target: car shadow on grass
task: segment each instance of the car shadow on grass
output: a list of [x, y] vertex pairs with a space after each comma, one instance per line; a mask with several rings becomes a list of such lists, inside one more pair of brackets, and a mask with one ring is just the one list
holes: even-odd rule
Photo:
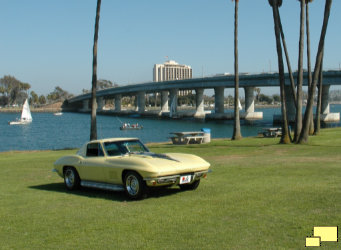
[[[30, 186], [29, 188], [39, 190], [53, 192], [63, 193], [72, 195], [88, 197], [89, 198], [95, 198], [111, 200], [115, 201], [124, 202], [135, 201], [129, 199], [123, 191], [110, 191], [98, 189], [89, 188], [85, 187], [80, 187], [79, 189], [72, 191], [66, 190], [64, 183], [50, 183], [48, 184], [38, 185], [34, 186]], [[146, 193], [142, 199], [155, 198], [161, 198], [167, 196], [173, 195], [183, 191], [180, 190], [180, 188], [173, 187], [171, 188], [154, 188], [148, 189]]]

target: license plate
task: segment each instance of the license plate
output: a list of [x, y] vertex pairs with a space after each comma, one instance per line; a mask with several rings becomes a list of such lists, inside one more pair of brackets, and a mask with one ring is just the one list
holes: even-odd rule
[[190, 183], [191, 179], [191, 175], [188, 175], [184, 176], [180, 176], [180, 180], [179, 184], [183, 184]]

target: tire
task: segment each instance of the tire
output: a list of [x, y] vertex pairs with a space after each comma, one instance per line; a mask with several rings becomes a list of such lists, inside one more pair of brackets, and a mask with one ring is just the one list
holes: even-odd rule
[[128, 171], [124, 178], [124, 185], [125, 191], [128, 197], [131, 199], [135, 200], [140, 199], [142, 198], [144, 194], [146, 189], [146, 185], [141, 176], [135, 172], [131, 171]]
[[66, 167], [64, 171], [64, 183], [67, 189], [70, 190], [75, 190], [79, 188], [80, 184], [80, 179], [78, 174], [75, 168], [71, 167]]
[[200, 179], [196, 180], [193, 183], [189, 184], [179, 185], [181, 190], [193, 190], [197, 189], [200, 183]]

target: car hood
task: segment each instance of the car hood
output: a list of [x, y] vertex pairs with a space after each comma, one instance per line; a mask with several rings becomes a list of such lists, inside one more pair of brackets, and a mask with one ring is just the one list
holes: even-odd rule
[[208, 169], [210, 165], [207, 161], [195, 155], [190, 154], [176, 153], [157, 154], [148, 152], [149, 153], [137, 154], [131, 154], [130, 158], [140, 162], [152, 168], [154, 172], [155, 172], [159, 175], [168, 175], [184, 173], [188, 172], [203, 171]]

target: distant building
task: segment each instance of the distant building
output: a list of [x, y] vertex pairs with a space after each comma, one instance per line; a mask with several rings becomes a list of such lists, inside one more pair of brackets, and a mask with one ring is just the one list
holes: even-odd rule
[[[162, 64], [155, 64], [153, 70], [153, 81], [156, 82], [167, 81], [176, 80], [191, 79], [192, 77], [192, 69], [190, 66], [186, 65], [181, 65], [176, 62], [173, 60], [169, 60]], [[186, 95], [192, 92], [193, 91], [181, 91], [180, 90], [179, 95]]]

